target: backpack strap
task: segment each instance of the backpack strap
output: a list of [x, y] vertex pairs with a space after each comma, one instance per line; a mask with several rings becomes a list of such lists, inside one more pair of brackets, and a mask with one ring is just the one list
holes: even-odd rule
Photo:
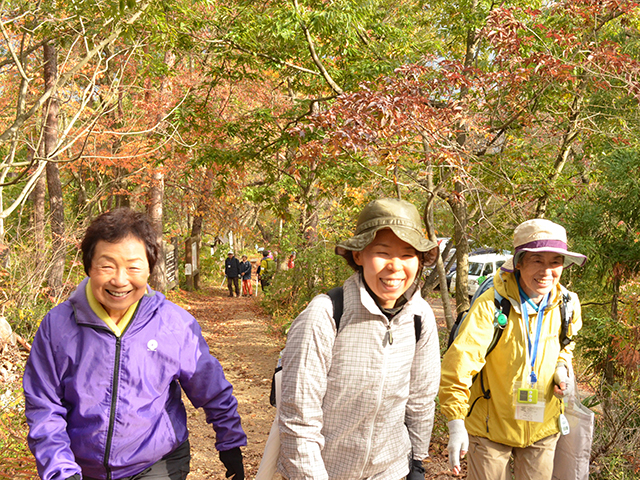
[[416, 343], [418, 342], [421, 336], [422, 323], [422, 319], [420, 315], [414, 315], [414, 325], [415, 333]]
[[344, 298], [343, 287], [339, 286], [332, 289], [327, 292], [327, 294], [331, 299], [333, 306], [333, 317], [336, 327], [336, 331], [339, 332], [340, 323], [343, 312], [344, 306]]
[[[511, 305], [508, 299], [503, 297], [497, 291], [494, 286], [494, 303], [495, 309], [493, 326], [494, 324], [494, 335], [485, 355], [485, 359], [496, 346], [502, 335], [508, 321]], [[473, 402], [466, 416], [470, 416], [475, 405], [480, 398], [489, 399], [491, 398], [491, 393], [489, 389], [485, 389], [483, 378], [483, 369], [474, 377], [473, 381], [475, 381], [478, 376], [480, 377], [480, 384], [482, 393], [482, 397], [479, 397]]]
[[494, 335], [485, 355], [486, 357], [494, 349], [502, 335], [503, 332], [507, 324], [510, 311], [511, 305], [508, 299], [501, 296], [494, 287], [494, 304], [495, 308], [494, 317]]
[[[343, 287], [339, 286], [328, 291], [327, 294], [331, 299], [333, 306], [333, 317], [336, 327], [336, 331], [339, 332], [340, 323], [344, 308], [344, 294]], [[422, 317], [419, 315], [414, 315], [414, 325], [416, 344], [420, 338], [422, 326]]]
[[561, 330], [559, 339], [561, 348], [562, 350], [573, 341], [568, 335], [569, 325], [573, 318], [573, 303], [569, 291], [565, 287], [561, 285], [562, 298], [560, 307], [561, 317]]

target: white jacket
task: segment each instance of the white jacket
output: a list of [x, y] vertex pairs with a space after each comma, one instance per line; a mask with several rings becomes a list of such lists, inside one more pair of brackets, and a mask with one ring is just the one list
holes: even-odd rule
[[[344, 283], [344, 309], [338, 335], [336, 331], [331, 300], [327, 295], [317, 295], [294, 322], [290, 330], [282, 359], [282, 401], [279, 407], [281, 447], [277, 470], [287, 479], [342, 480], [378, 479], [398, 480], [408, 474], [410, 458], [421, 460], [427, 457], [434, 417], [435, 403], [440, 377], [439, 341], [433, 312], [418, 290], [399, 313], [390, 322], [367, 291], [359, 273], [355, 274]], [[414, 315], [422, 316], [422, 330], [417, 346], [414, 323]]]

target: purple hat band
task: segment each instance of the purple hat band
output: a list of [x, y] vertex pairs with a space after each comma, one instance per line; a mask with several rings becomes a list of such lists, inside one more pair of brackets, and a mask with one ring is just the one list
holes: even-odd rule
[[545, 240], [539, 240], [527, 243], [520, 245], [515, 248], [515, 252], [522, 251], [528, 249], [548, 248], [559, 249], [567, 252], [567, 244], [563, 241], [559, 240], [547, 239]]

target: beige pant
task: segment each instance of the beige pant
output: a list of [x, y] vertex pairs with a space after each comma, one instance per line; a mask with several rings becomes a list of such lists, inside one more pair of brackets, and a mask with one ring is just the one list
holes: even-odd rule
[[469, 451], [467, 456], [468, 472], [467, 480], [510, 480], [509, 463], [510, 458], [513, 454], [515, 480], [552, 480], [555, 448], [560, 434], [555, 434], [538, 441], [529, 447], [521, 448], [507, 446], [482, 437], [469, 435]]

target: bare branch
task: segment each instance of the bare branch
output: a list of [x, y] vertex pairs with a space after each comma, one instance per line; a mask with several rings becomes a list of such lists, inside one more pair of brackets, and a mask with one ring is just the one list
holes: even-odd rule
[[229, 45], [233, 48], [244, 53], [263, 58], [273, 62], [302, 72], [307, 73], [318, 76], [321, 75], [320, 73], [285, 61], [267, 54], [259, 52], [255, 52], [243, 47], [236, 43], [230, 40], [224, 40], [223, 42]]
[[[308, 28], [301, 18], [300, 18], [299, 22], [305, 36], [312, 59], [320, 71], [325, 80], [336, 94], [340, 95], [344, 93], [344, 92], [332, 78], [327, 71], [317, 55], [312, 37]], [[296, 12], [298, 16], [301, 17], [297, 0], [293, 0]]]
[[0, 135], [0, 142], [5, 142], [14, 135], [27, 119], [36, 114], [59, 87], [64, 85], [94, 57], [104, 50], [105, 47], [115, 41], [120, 36], [125, 26], [134, 24], [142, 14], [150, 6], [150, 0], [147, 0], [141, 4], [140, 8], [132, 15], [120, 24], [115, 27], [110, 35], [91, 50], [71, 69], [63, 75], [61, 75], [55, 85], [45, 91], [34, 103], [28, 111], [16, 116], [14, 123]]

